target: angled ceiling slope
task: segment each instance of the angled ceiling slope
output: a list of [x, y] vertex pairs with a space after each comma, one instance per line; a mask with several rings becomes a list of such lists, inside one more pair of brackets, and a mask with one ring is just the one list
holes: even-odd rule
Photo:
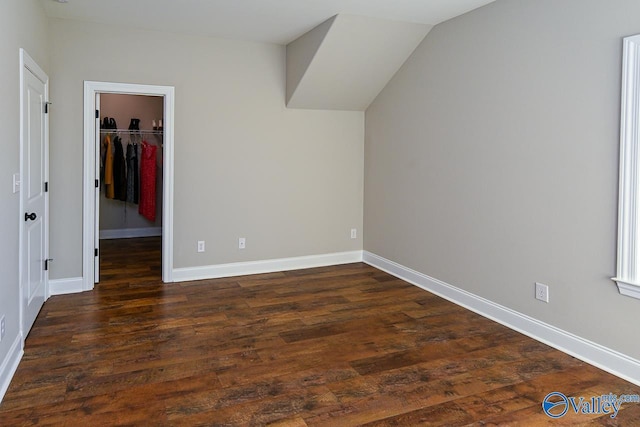
[[286, 45], [335, 14], [346, 14], [392, 20], [434, 25], [490, 3], [495, 0], [281, 0], [107, 0], [73, 0], [63, 3], [53, 0], [40, 0], [48, 17], [119, 26], [129, 28], [245, 40]]
[[331, 18], [287, 45], [286, 84], [286, 99], [288, 108], [343, 110], [364, 111], [433, 27], [429, 25], [394, 21], [351, 15], [340, 14]]

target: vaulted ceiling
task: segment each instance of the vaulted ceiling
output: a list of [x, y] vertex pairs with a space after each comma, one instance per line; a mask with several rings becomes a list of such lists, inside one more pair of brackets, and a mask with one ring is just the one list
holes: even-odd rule
[[494, 0], [133, 0], [69, 0], [65, 4], [54, 0], [41, 0], [49, 17], [71, 19], [151, 30], [156, 30], [273, 43], [286, 45], [338, 13], [421, 24], [434, 25], [489, 3]]
[[431, 29], [430, 25], [395, 21], [351, 15], [339, 14], [287, 45], [286, 92], [286, 103], [289, 108], [344, 110], [364, 111], [397, 71]]
[[286, 87], [286, 103], [289, 108], [365, 111], [434, 25], [494, 1], [492, 0], [152, 0], [41, 0], [48, 17], [108, 24], [124, 27], [280, 44], [287, 46]]

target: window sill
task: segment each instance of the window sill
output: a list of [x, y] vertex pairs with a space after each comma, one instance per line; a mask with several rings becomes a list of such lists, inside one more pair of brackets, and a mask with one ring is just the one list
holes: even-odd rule
[[636, 283], [632, 283], [616, 278], [612, 278], [617, 284], [620, 294], [628, 296], [635, 298], [640, 299], [640, 284]]

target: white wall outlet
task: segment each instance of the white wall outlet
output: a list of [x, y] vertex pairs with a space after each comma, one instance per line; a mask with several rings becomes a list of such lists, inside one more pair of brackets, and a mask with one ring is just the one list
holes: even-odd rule
[[6, 325], [5, 316], [2, 316], [0, 319], [0, 340], [1, 342], [4, 337], [6, 332]]
[[246, 245], [246, 239], [244, 237], [240, 237], [238, 241], [238, 248], [241, 249], [245, 249]]
[[535, 282], [535, 295], [536, 299], [540, 300], [547, 303], [549, 302], [549, 287], [546, 285], [539, 283]]
[[352, 228], [351, 231], [351, 235], [350, 233], [351, 239], [356, 239], [357, 237], [357, 230], [356, 228]]
[[200, 252], [205, 252], [205, 241], [198, 241], [197, 244], [197, 252], [202, 253]]

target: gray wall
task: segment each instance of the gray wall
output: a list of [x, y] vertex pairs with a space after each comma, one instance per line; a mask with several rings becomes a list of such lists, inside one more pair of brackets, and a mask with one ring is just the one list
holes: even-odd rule
[[[636, 0], [501, 0], [436, 26], [366, 112], [365, 149], [365, 249], [458, 287], [628, 355], [640, 359], [640, 341], [635, 339], [640, 301], [619, 295], [611, 278], [615, 275], [621, 55], [621, 37], [640, 32], [640, 3]], [[534, 300], [535, 281], [550, 285], [550, 304]]]
[[[82, 275], [82, 137], [83, 128], [82, 101], [84, 80], [175, 86], [174, 267], [189, 267], [357, 250], [362, 249], [362, 240], [350, 240], [350, 228], [362, 228], [364, 112], [298, 111], [285, 109], [285, 46], [127, 29], [97, 24], [51, 19], [49, 23], [51, 46], [51, 95], [57, 107], [51, 118], [51, 202], [51, 249], [54, 262], [51, 278], [72, 278]], [[247, 238], [247, 249], [238, 251], [238, 236]], [[197, 253], [197, 240], [205, 240], [207, 252]]]
[[[18, 269], [19, 227], [21, 223], [19, 216], [19, 193], [12, 193], [12, 175], [20, 171], [19, 155], [20, 127], [20, 110], [19, 49], [23, 47], [45, 72], [49, 72], [46, 42], [47, 22], [40, 4], [35, 0], [3, 0], [0, 4], [0, 124], [2, 130], [0, 137], [0, 216], [0, 317], [4, 315], [6, 320], [6, 334], [0, 345], [0, 367], [5, 359], [11, 346], [19, 335], [20, 324], [19, 313], [19, 282]], [[0, 372], [1, 379], [8, 372]]]

